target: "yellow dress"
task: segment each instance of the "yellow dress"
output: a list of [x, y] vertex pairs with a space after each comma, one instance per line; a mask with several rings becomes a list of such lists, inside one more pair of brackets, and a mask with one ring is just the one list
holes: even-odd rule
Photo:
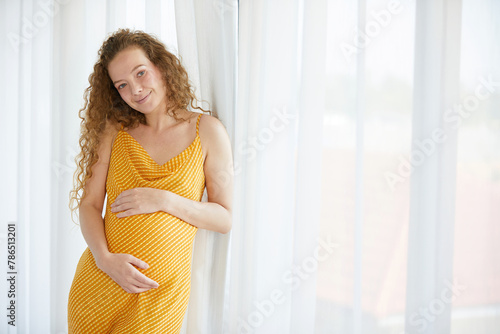
[[79, 261], [69, 295], [68, 310], [69, 333], [180, 333], [189, 297], [192, 248], [197, 228], [176, 217], [164, 212], [136, 215], [118, 219], [110, 209], [110, 205], [123, 190], [139, 187], [148, 187], [167, 190], [195, 201], [201, 201], [205, 185], [205, 177], [203, 169], [203, 158], [199, 133], [200, 114], [197, 119], [196, 128], [196, 137], [189, 147], [163, 165], [158, 165], [135, 139], [125, 131], [120, 130], [113, 143], [106, 185], [107, 201], [104, 222], [109, 252], [130, 254], [150, 264], [147, 270], [138, 269], [159, 284], [158, 288], [135, 294], [127, 293], [105, 273], [97, 268], [92, 254], [87, 247]]

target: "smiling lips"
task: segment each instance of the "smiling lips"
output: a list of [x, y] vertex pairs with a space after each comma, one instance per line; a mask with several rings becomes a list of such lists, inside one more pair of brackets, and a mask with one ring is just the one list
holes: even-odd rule
[[149, 96], [150, 96], [151, 92], [149, 92], [145, 97], [135, 102], [141, 104], [142, 104], [146, 101]]

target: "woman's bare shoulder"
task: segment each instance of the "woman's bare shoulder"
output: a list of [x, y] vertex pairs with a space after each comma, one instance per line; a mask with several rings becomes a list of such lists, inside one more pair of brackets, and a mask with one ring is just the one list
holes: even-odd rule
[[209, 149], [215, 145], [220, 145], [221, 142], [225, 142], [229, 141], [229, 139], [226, 128], [222, 122], [216, 117], [204, 113], [201, 117], [199, 125], [199, 130], [200, 138], [207, 149]]
[[199, 128], [200, 132], [203, 131], [207, 133], [220, 132], [226, 132], [226, 128], [222, 122], [221, 123], [220, 119], [214, 116], [206, 114], [202, 114], [200, 121]]
[[105, 127], [99, 138], [100, 143], [99, 144], [99, 155], [103, 158], [103, 162], [108, 162], [110, 156], [113, 143], [121, 127], [122, 126], [118, 123], [107, 120]]

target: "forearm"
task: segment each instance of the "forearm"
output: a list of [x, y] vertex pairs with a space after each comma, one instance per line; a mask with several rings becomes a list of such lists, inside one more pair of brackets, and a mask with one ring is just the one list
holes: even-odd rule
[[210, 230], [222, 233], [227, 233], [230, 231], [232, 223], [232, 216], [231, 212], [218, 203], [208, 202], [200, 202], [191, 200], [168, 191], [166, 191], [163, 202], [162, 211], [166, 212], [181, 219], [186, 222], [198, 228]]
[[80, 206], [79, 213], [81, 230], [84, 238], [97, 263], [105, 256], [109, 254], [107, 242], [105, 235], [104, 223], [102, 213], [98, 209], [93, 206], [84, 204]]

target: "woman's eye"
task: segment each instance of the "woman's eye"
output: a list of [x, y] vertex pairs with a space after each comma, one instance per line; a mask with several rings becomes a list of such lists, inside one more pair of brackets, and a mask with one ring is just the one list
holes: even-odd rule
[[142, 71], [138, 73], [139, 78], [140, 77], [144, 75], [145, 73], [145, 71]]
[[118, 89], [121, 89], [125, 87], [127, 85], [125, 83], [120, 85], [119, 84]]

